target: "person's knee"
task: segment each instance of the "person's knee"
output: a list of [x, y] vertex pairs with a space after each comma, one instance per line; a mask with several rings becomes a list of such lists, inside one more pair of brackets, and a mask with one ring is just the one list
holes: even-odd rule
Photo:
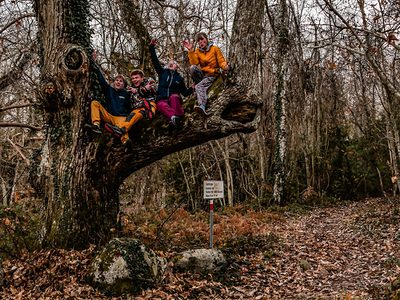
[[162, 109], [168, 106], [168, 105], [167, 101], [162, 100], [164, 101], [159, 101], [157, 104], [158, 109]]
[[200, 71], [200, 68], [196, 65], [191, 65], [190, 67], [190, 71]]
[[95, 100], [94, 100], [92, 101], [91, 102], [91, 106], [101, 106], [101, 103], [99, 101]]
[[207, 88], [208, 85], [206, 81], [204, 79], [200, 81], [196, 86], [197, 89], [203, 89]]
[[179, 101], [180, 100], [180, 96], [176, 94], [172, 94], [170, 97], [170, 101]]

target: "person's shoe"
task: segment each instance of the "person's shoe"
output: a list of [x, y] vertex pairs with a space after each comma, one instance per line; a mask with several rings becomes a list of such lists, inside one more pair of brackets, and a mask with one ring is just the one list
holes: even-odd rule
[[202, 117], [205, 118], [207, 118], [208, 115], [206, 111], [205, 110], [205, 106], [203, 105], [195, 105], [194, 110], [197, 113]]
[[171, 117], [171, 119], [170, 123], [175, 127], [177, 127], [177, 123], [179, 122], [179, 117], [174, 115], [174, 116]]
[[132, 149], [133, 144], [132, 140], [128, 138], [123, 144], [125, 148], [125, 152], [130, 152]]
[[175, 119], [176, 121], [176, 116], [172, 116], [170, 120], [170, 124], [174, 126], [174, 128], [176, 124]]
[[184, 125], [182, 116], [176, 116], [175, 121], [175, 127], [179, 130], [183, 128], [183, 124]]
[[181, 129], [183, 126], [183, 120], [181, 116], [172, 116], [170, 121], [169, 126], [170, 127], [174, 129]]
[[102, 132], [101, 127], [100, 129], [100, 124], [85, 124], [84, 127], [88, 129], [92, 132], [96, 134], [101, 134]]
[[104, 126], [107, 131], [111, 133], [116, 137], [120, 138], [124, 133], [124, 130], [114, 125], [107, 123], [106, 122], [105, 126]]

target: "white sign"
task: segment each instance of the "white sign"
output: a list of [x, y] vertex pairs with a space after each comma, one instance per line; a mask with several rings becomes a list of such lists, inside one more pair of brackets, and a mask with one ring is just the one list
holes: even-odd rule
[[224, 198], [224, 186], [223, 181], [219, 181], [207, 180], [205, 181], [204, 182], [204, 191], [203, 196], [204, 194], [204, 199], [220, 199]]

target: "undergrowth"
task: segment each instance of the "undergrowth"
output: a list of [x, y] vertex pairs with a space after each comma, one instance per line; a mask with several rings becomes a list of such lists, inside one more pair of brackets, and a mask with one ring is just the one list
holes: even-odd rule
[[4, 208], [0, 207], [0, 259], [15, 258], [20, 257], [23, 253], [32, 251], [38, 248], [37, 235], [39, 223], [38, 216], [31, 211], [27, 211], [23, 206], [17, 205], [11, 208]]
[[[204, 211], [199, 211], [192, 214], [182, 208], [169, 213], [167, 210], [161, 210], [157, 212], [142, 212], [139, 216], [133, 215], [124, 217], [123, 222], [123, 235], [140, 239], [149, 246], [157, 250], [182, 251], [197, 248], [208, 248], [210, 239], [209, 213]], [[281, 215], [273, 213], [259, 212], [239, 206], [235, 208], [229, 208], [214, 212], [214, 218], [213, 235], [214, 247], [218, 248], [227, 252], [239, 255], [243, 255], [257, 252], [265, 248], [267, 252], [277, 242], [277, 238], [271, 233], [270, 222], [284, 222]]]

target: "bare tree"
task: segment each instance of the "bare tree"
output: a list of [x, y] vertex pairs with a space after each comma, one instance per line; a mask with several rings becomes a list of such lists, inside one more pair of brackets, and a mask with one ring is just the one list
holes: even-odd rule
[[[177, 136], [172, 136], [156, 122], [153, 126], [140, 128], [134, 133], [136, 142], [131, 152], [125, 152], [122, 146], [114, 143], [112, 138], [108, 137], [93, 140], [84, 129], [84, 124], [88, 119], [88, 102], [87, 98], [90, 88], [89, 60], [87, 53], [90, 46], [90, 38], [88, 22], [88, 2], [36, 0], [35, 6], [39, 27], [39, 36], [41, 53], [41, 87], [38, 95], [43, 105], [46, 123], [46, 139], [34, 166], [33, 181], [44, 202], [44, 225], [42, 235], [43, 243], [66, 247], [83, 247], [88, 244], [107, 240], [118, 224], [119, 203], [118, 190], [124, 179], [133, 172], [171, 153], [237, 132], [250, 132], [256, 129], [259, 119], [259, 109], [260, 101], [256, 94], [247, 91], [235, 83], [235, 78], [227, 84], [220, 82], [221, 93], [214, 93], [210, 109], [211, 115], [205, 128], [202, 120], [188, 116], [184, 130]], [[242, 5], [238, 5], [238, 17], [243, 10], [247, 13], [251, 6], [244, 1]], [[240, 81], [240, 73], [235, 76]], [[255, 32], [254, 39], [258, 38]]]

